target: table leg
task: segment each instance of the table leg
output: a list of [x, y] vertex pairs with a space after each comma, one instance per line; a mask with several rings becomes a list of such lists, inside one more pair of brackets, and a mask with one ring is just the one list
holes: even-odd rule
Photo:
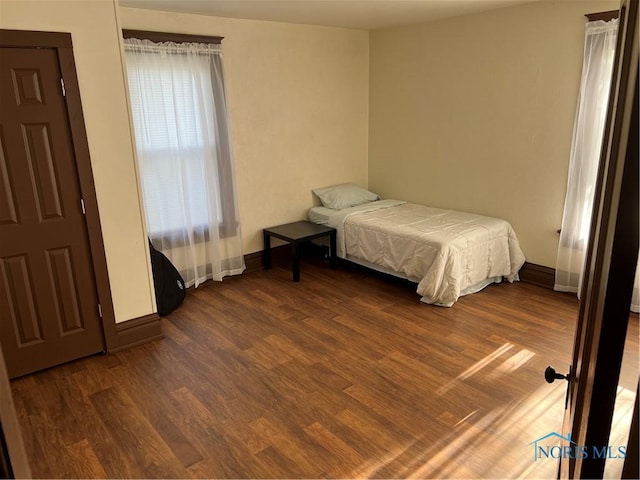
[[300, 268], [299, 247], [298, 242], [295, 241], [291, 243], [292, 257], [293, 282], [299, 282], [300, 278]]
[[270, 235], [263, 231], [263, 243], [264, 247], [263, 254], [263, 265], [265, 269], [271, 269], [271, 264]]
[[332, 269], [334, 269], [338, 267], [337, 256], [337, 245], [336, 232], [335, 230], [330, 233], [330, 265]]

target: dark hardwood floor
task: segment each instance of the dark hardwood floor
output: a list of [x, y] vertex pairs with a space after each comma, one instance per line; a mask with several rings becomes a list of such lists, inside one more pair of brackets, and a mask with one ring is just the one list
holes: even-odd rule
[[[531, 441], [552, 431], [560, 431], [566, 382], [545, 383], [542, 373], [548, 364], [564, 372], [570, 362], [577, 302], [570, 296], [521, 283], [493, 285], [479, 293], [462, 298], [452, 309], [424, 305], [411, 286], [352, 269], [329, 270], [326, 265], [302, 262], [301, 283], [290, 282], [290, 270], [282, 268], [248, 274], [191, 290], [183, 306], [163, 320], [164, 339], [112, 355], [94, 356], [13, 381], [12, 388], [35, 477], [281, 478], [324, 477], [483, 478], [554, 477], [556, 465], [553, 460], [534, 461]], [[632, 318], [622, 390], [634, 392], [638, 379], [638, 316]], [[629, 420], [621, 416], [622, 429]]]

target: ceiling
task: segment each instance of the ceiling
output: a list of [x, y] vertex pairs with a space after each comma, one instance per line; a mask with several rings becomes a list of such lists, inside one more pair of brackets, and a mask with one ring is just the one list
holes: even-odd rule
[[120, 6], [235, 18], [263, 20], [314, 25], [320, 25], [371, 30], [420, 23], [489, 10], [529, 2], [533, 0], [119, 0]]

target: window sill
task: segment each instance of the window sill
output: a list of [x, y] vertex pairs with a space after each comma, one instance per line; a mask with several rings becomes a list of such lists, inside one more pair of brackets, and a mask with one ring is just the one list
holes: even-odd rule
[[[160, 232], [148, 233], [148, 236], [152, 243], [160, 250], [184, 247], [190, 244], [188, 231], [184, 229], [182, 230], [172, 230]], [[192, 232], [193, 244], [200, 244], [208, 242], [211, 238], [209, 234], [209, 226], [196, 226]], [[239, 230], [239, 222], [234, 222], [231, 226], [226, 224], [218, 226], [218, 235], [220, 239], [229, 238], [237, 235]]]

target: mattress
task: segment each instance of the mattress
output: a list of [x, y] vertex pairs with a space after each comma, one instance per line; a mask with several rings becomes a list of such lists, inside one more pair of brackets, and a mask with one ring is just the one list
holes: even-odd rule
[[452, 306], [460, 296], [477, 291], [490, 283], [503, 280], [514, 281], [525, 259], [511, 225], [505, 220], [456, 211], [437, 209], [395, 200], [381, 200], [356, 207], [332, 211], [326, 224], [337, 229], [337, 256], [418, 282], [417, 290], [423, 302], [443, 306]]

